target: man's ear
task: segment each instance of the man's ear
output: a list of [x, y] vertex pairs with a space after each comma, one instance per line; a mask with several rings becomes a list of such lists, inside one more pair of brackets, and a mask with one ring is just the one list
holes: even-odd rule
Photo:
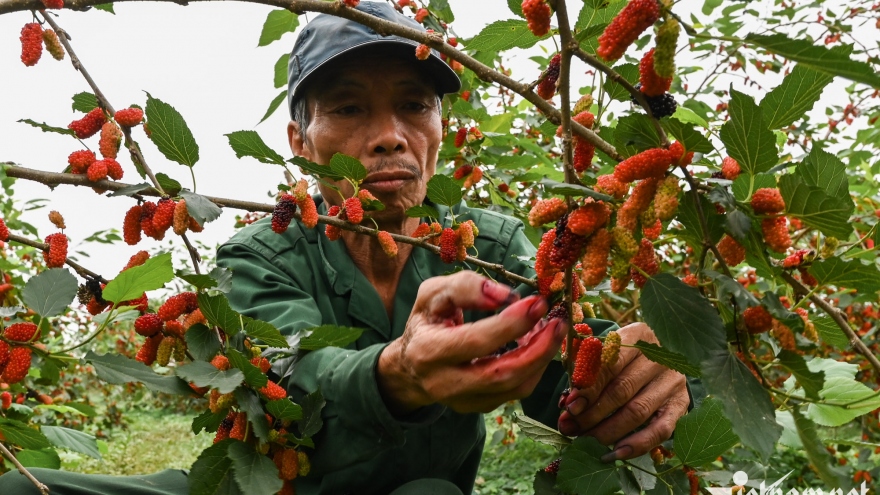
[[300, 126], [298, 122], [294, 121], [290, 121], [287, 128], [288, 139], [292, 153], [296, 156], [300, 156], [309, 160], [311, 160], [308, 149], [305, 145], [300, 133]]

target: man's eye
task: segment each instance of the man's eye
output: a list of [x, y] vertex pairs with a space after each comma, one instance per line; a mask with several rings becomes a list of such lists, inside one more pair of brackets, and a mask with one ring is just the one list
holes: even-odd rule
[[359, 110], [358, 106], [352, 105], [348, 105], [341, 107], [336, 110], [335, 113], [343, 115], [350, 115], [358, 112]]
[[420, 101], [412, 101], [414, 102], [409, 102], [404, 105], [406, 109], [420, 111], [425, 109], [428, 108], [427, 105]]

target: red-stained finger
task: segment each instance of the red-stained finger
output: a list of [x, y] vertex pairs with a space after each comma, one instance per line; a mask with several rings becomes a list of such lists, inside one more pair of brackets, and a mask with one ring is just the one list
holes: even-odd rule
[[603, 462], [612, 462], [616, 460], [623, 460], [632, 459], [643, 455], [672, 436], [677, 420], [686, 413], [689, 403], [686, 389], [683, 394], [679, 392], [658, 410], [654, 417], [645, 428], [626, 437], [617, 442], [613, 451], [602, 457]]

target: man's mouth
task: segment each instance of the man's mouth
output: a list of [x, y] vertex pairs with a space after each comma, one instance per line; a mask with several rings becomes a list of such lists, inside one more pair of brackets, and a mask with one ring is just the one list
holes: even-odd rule
[[385, 171], [380, 171], [369, 174], [362, 183], [362, 186], [373, 192], [381, 192], [385, 193], [399, 190], [406, 182], [414, 179], [415, 175], [411, 172], [407, 170], [389, 170]]

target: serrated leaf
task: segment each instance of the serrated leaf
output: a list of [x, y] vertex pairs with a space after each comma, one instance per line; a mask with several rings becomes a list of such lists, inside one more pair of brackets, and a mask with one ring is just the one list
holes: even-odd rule
[[842, 288], [856, 289], [860, 293], [874, 293], [880, 290], [880, 274], [875, 264], [865, 264], [858, 260], [846, 261], [840, 258], [835, 257], [827, 259], [815, 261], [809, 269], [809, 273], [818, 280], [820, 285], [832, 285]]
[[769, 129], [781, 129], [789, 126], [806, 115], [811, 109], [833, 77], [826, 73], [820, 72], [799, 64], [784, 78], [782, 83], [766, 95], [759, 105], [762, 111], [765, 124]]
[[768, 394], [746, 366], [735, 356], [726, 350], [715, 352], [701, 364], [703, 383], [708, 393], [720, 400], [724, 410], [724, 415], [731, 423], [733, 431], [740, 439], [744, 445], [758, 451], [765, 460], [769, 458], [782, 432], [782, 427], [775, 421], [775, 409]]
[[282, 35], [288, 32], [294, 32], [299, 24], [298, 19], [298, 15], [288, 10], [281, 9], [272, 11], [268, 14], [261, 31], [258, 43], [258, 46], [266, 46], [273, 42], [281, 39]]
[[774, 134], [764, 125], [762, 111], [751, 97], [735, 90], [731, 89], [731, 100], [728, 107], [730, 120], [721, 127], [720, 138], [725, 145], [729, 155], [738, 161], [742, 171], [750, 175], [770, 170], [777, 163], [778, 158]]
[[97, 10], [104, 11], [115, 15], [115, 13], [113, 3], [105, 3], [101, 4], [93, 5], [93, 7]]
[[323, 422], [321, 412], [326, 403], [320, 391], [315, 391], [303, 397], [300, 404], [303, 411], [303, 419], [298, 422], [300, 432], [302, 437], [310, 437], [316, 434], [323, 427]]
[[591, 197], [597, 200], [612, 202], [616, 200], [612, 197], [581, 185], [560, 182], [549, 179], [542, 179], [540, 183], [544, 188], [546, 193], [551, 194], [556, 194], [580, 197]]
[[811, 467], [815, 468], [820, 477], [826, 486], [830, 489], [840, 488], [844, 479], [836, 469], [832, 467], [832, 464], [837, 464], [836, 460], [828, 451], [819, 436], [815, 424], [804, 416], [798, 407], [793, 407], [791, 410], [797, 432], [802, 444], [803, 450], [810, 462]]
[[171, 257], [171, 253], [163, 253], [149, 259], [142, 265], [128, 269], [121, 273], [113, 280], [108, 283], [103, 291], [104, 299], [117, 303], [138, 298], [145, 292], [161, 288], [164, 284], [174, 279]]
[[654, 474], [656, 474], [656, 466], [648, 453], [628, 461], [632, 465], [642, 468], [640, 469], [632, 469], [630, 472], [638, 483], [639, 489], [640, 487], [639, 493], [643, 490], [651, 490], [656, 486], [657, 478]]
[[187, 383], [175, 376], [165, 376], [159, 375], [143, 363], [117, 354], [111, 354], [99, 355], [89, 350], [84, 359], [93, 364], [98, 375], [104, 381], [117, 384], [136, 382], [142, 383], [148, 388], [154, 391], [186, 396], [193, 394]]
[[320, 177], [328, 178], [334, 180], [340, 180], [344, 178], [343, 176], [334, 171], [327, 165], [322, 165], [309, 161], [302, 157], [296, 156], [289, 160], [289, 162], [301, 168], [306, 173]]
[[808, 225], [818, 229], [827, 235], [846, 239], [852, 232], [852, 226], [849, 221], [851, 206], [842, 200], [830, 196], [818, 187], [808, 185], [798, 175], [785, 175], [779, 179], [779, 188], [786, 206], [786, 212], [789, 216], [798, 218]]
[[260, 400], [255, 392], [244, 387], [240, 387], [235, 390], [234, 395], [241, 411], [245, 412], [251, 424], [253, 433], [262, 441], [268, 441], [269, 426], [262, 406]]
[[239, 370], [234, 368], [224, 371], [217, 368], [211, 364], [203, 361], [198, 361], [186, 364], [177, 368], [175, 374], [181, 378], [196, 385], [198, 387], [203, 387], [216, 388], [222, 395], [231, 392], [241, 384], [244, 379], [244, 374]]
[[24, 123], [40, 129], [44, 132], [60, 134], [65, 135], [76, 136], [75, 132], [71, 129], [52, 126], [45, 123], [40, 123], [30, 119], [21, 119], [16, 122]]
[[622, 0], [609, 0], [607, 1], [595, 0], [584, 1], [584, 5], [579, 14], [575, 26], [578, 32], [575, 36], [576, 40], [580, 43], [580, 47], [588, 53], [595, 53], [597, 48], [597, 39], [602, 33], [610, 22], [620, 11], [627, 3]]
[[52, 449], [40, 449], [38, 450], [26, 449], [18, 452], [16, 455], [17, 460], [26, 468], [35, 468], [60, 469], [61, 465], [61, 460], [56, 451]]
[[280, 88], [286, 86], [288, 75], [288, 68], [289, 54], [283, 53], [276, 62], [273, 69], [273, 84], [275, 88]]
[[41, 429], [42, 432], [52, 444], [58, 447], [81, 453], [100, 460], [101, 456], [95, 437], [86, 433], [80, 431], [62, 427], [52, 426], [43, 426]]
[[739, 441], [738, 437], [733, 433], [730, 421], [724, 416], [721, 401], [712, 397], [706, 397], [699, 406], [677, 421], [675, 431], [674, 447], [676, 456], [685, 464], [696, 467], [712, 462], [719, 456], [726, 452]]
[[514, 48], [529, 48], [542, 39], [549, 37], [550, 33], [538, 38], [528, 28], [526, 21], [518, 19], [496, 21], [483, 28], [481, 32], [469, 41], [466, 45], [468, 51], [498, 52]]
[[210, 409], [208, 409], [198, 416], [194, 418], [191, 427], [193, 434], [198, 435], [203, 430], [210, 432], [216, 432], [223, 419], [228, 415], [228, 409], [221, 410], [216, 413], [212, 413]]
[[[603, 88], [611, 99], [625, 102], [629, 102], [631, 98], [631, 93], [622, 85], [618, 83], [613, 79], [609, 78], [603, 83]], [[637, 64], [625, 64], [614, 67], [614, 70], [623, 77], [623, 79], [633, 84], [639, 80], [639, 70]], [[631, 114], [635, 116], [640, 114]]]
[[760, 304], [757, 298], [741, 284], [730, 277], [710, 270], [703, 270], [703, 274], [713, 279], [716, 285], [718, 301], [728, 302], [732, 297], [738, 307], [741, 311], [748, 307], [756, 306]]
[[700, 127], [708, 128], [709, 126], [706, 120], [691, 109], [686, 107], [683, 105], [679, 105], [671, 118], [678, 120], [683, 123], [688, 124], [693, 124]]
[[226, 455], [231, 459], [234, 470], [234, 478], [241, 491], [249, 495], [274, 495], [282, 488], [283, 482], [279, 477], [278, 469], [272, 460], [256, 451], [254, 447], [246, 443], [238, 441], [231, 444]]
[[852, 378], [840, 376], [826, 376], [825, 385], [819, 394], [827, 403], [810, 403], [806, 412], [810, 419], [822, 425], [834, 427], [843, 425], [862, 415], [869, 413], [880, 406], [880, 397], [870, 388]]
[[207, 448], [198, 456], [187, 477], [190, 495], [214, 495], [218, 493], [218, 488], [232, 468], [232, 461], [228, 458], [227, 453], [230, 445], [237, 441], [232, 439], [226, 439]]
[[427, 185], [427, 195], [430, 200], [435, 203], [451, 207], [455, 206], [461, 202], [463, 192], [460, 184], [447, 175], [437, 174], [430, 179]]
[[155, 174], [157, 180], [164, 191], [167, 195], [175, 196], [181, 191], [182, 187], [180, 182], [163, 173]]
[[525, 415], [516, 415], [513, 422], [519, 427], [522, 434], [529, 438], [538, 442], [560, 448], [566, 447], [572, 443], [571, 439], [557, 431]]
[[814, 70], [834, 76], [839, 76], [869, 85], [875, 88], [880, 88], [880, 77], [872, 66], [864, 62], [852, 60], [845, 52], [839, 49], [831, 50], [825, 47], [814, 45], [808, 40], [791, 37], [784, 34], [764, 35], [750, 34], [745, 37], [746, 42], [763, 48]]
[[269, 118], [280, 106], [286, 100], [287, 96], [287, 92], [286, 90], [279, 93], [270, 103], [269, 107], [264, 115], [258, 123], [258, 124], [263, 122]]
[[815, 372], [809, 369], [804, 357], [794, 352], [783, 349], [777, 356], [781, 365], [788, 369], [794, 375], [798, 382], [804, 390], [806, 397], [815, 400], [820, 400], [819, 392], [824, 387], [825, 375], [824, 371]]
[[254, 158], [263, 163], [281, 165], [285, 163], [283, 157], [269, 147], [262, 139], [257, 132], [249, 130], [243, 130], [230, 133], [225, 135], [228, 139], [230, 145], [238, 158], [245, 156], [249, 156]]
[[236, 350], [231, 348], [227, 350], [227, 355], [230, 365], [242, 372], [246, 383], [254, 389], [258, 389], [266, 386], [268, 381], [267, 376], [256, 366], [249, 361], [243, 354]]
[[644, 114], [634, 113], [619, 119], [614, 135], [615, 144], [619, 150], [626, 149], [626, 155], [631, 156], [642, 151], [660, 146], [660, 139], [655, 128], [651, 122], [651, 118]]
[[341, 153], [336, 153], [331, 158], [329, 166], [332, 171], [342, 177], [357, 182], [363, 181], [367, 175], [367, 170], [358, 159]]
[[310, 330], [309, 336], [301, 338], [299, 348], [302, 350], [317, 350], [326, 347], [344, 347], [360, 338], [363, 329], [359, 328], [331, 325], [323, 325]]
[[211, 325], [221, 328], [226, 334], [231, 336], [243, 330], [245, 323], [244, 316], [240, 314], [231, 308], [225, 295], [209, 295], [205, 293], [199, 293], [197, 297], [200, 310]]
[[42, 317], [49, 317], [58, 315], [71, 303], [76, 296], [77, 288], [77, 279], [65, 268], [52, 268], [29, 279], [21, 293], [22, 299], [28, 307]]
[[192, 168], [199, 159], [199, 147], [181, 114], [172, 106], [158, 99], [152, 97], [150, 93], [147, 93], [147, 101], [145, 111], [150, 132], [150, 139], [154, 142], [161, 153], [168, 159]]
[[711, 143], [702, 133], [698, 132], [693, 124], [685, 123], [673, 117], [670, 117], [661, 119], [661, 123], [666, 132], [682, 144], [688, 152], [708, 153], [715, 150]]
[[640, 340], [631, 346], [640, 350], [644, 356], [650, 360], [691, 377], [700, 377], [700, 370], [698, 366], [693, 365], [682, 355], [663, 348], [655, 344]]
[[439, 219], [439, 213], [436, 208], [428, 205], [417, 205], [410, 208], [406, 210], [406, 216], [413, 218], [428, 218]]
[[197, 289], [207, 289], [217, 287], [218, 283], [215, 279], [208, 274], [201, 274], [185, 273], [179, 270], [174, 273], [179, 277], [192, 285]]
[[[688, 193], [681, 198], [677, 219], [685, 229], [678, 231], [680, 236], [696, 251], [702, 251], [703, 235], [699, 210], [693, 194]], [[724, 234], [724, 218], [718, 214], [712, 203], [702, 195], [698, 195], [701, 209], [707, 221], [710, 241], [716, 244]]]
[[187, 343], [187, 348], [196, 360], [205, 361], [209, 360], [219, 352], [220, 348], [220, 344], [217, 334], [206, 326], [202, 324], [195, 324], [188, 329], [184, 335]]
[[289, 399], [282, 399], [278, 400], [270, 401], [266, 403], [266, 409], [272, 416], [279, 420], [297, 421], [303, 418], [303, 410], [299, 405], [294, 403]]
[[270, 323], [255, 319], [245, 316], [245, 332], [248, 336], [258, 340], [268, 345], [275, 347], [281, 347], [285, 348], [289, 346], [288, 342], [276, 327]]
[[72, 110], [78, 112], [87, 113], [98, 107], [98, 102], [96, 97], [93, 93], [87, 92], [82, 92], [75, 94], [72, 98]]
[[620, 489], [620, 483], [617, 474], [617, 466], [613, 463], [605, 463], [601, 461], [601, 456], [609, 452], [608, 448], [600, 444], [593, 436], [581, 436], [576, 439], [563, 453], [557, 476], [557, 487], [564, 491], [580, 494], [603, 495], [609, 495]]
[[6, 444], [16, 445], [26, 449], [40, 449], [47, 448], [51, 446], [50, 442], [43, 433], [30, 427], [26, 424], [22, 422], [10, 419], [0, 418], [0, 432], [4, 435]]
[[699, 363], [712, 356], [714, 351], [726, 348], [726, 336], [722, 322], [717, 312], [710, 302], [696, 289], [685, 284], [675, 276], [667, 273], [662, 273], [650, 278], [642, 290], [641, 300], [645, 322], [654, 330], [663, 347], [682, 355], [690, 362]]
[[828, 195], [841, 200], [850, 206], [850, 214], [853, 206], [849, 191], [848, 176], [845, 164], [836, 156], [821, 149], [818, 145], [814, 145], [809, 154], [802, 163], [797, 166], [795, 173], [801, 177], [806, 184], [824, 190]]
[[111, 197], [122, 196], [132, 196], [139, 193], [152, 189], [153, 187], [151, 184], [144, 182], [143, 183], [131, 185], [112, 192], [108, 195]]
[[831, 317], [825, 316], [826, 317], [813, 318], [812, 321], [822, 341], [832, 345], [839, 349], [848, 349], [850, 346], [850, 341]]
[[507, 0], [507, 5], [511, 12], [519, 17], [524, 17], [522, 10], [521, 2], [518, 0]]
[[179, 194], [182, 198], [186, 200], [187, 212], [192, 217], [202, 226], [219, 218], [222, 213], [222, 209], [206, 197], [183, 189]]

